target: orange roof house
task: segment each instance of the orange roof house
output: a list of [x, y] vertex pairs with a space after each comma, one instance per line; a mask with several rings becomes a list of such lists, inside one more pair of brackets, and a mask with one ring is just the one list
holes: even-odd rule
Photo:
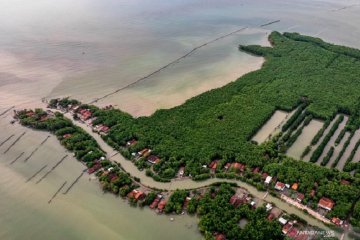
[[245, 165], [237, 162], [235, 163], [233, 163], [231, 167], [233, 169], [238, 170], [242, 172], [245, 170]]
[[132, 198], [136, 200], [139, 200], [143, 198], [144, 196], [145, 198], [145, 194], [141, 191], [135, 189], [131, 191], [127, 196], [128, 198]]
[[296, 190], [298, 189], [298, 183], [294, 183], [291, 187], [291, 189]]
[[209, 164], [209, 168], [214, 171], [216, 170], [219, 160], [215, 160], [213, 161]]
[[331, 221], [335, 224], [339, 226], [343, 224], [343, 221], [336, 217], [333, 217]]
[[323, 197], [319, 200], [318, 207], [320, 207], [324, 209], [329, 210], [329, 211], [332, 210], [333, 206], [335, 205], [334, 201], [328, 198], [324, 197]]

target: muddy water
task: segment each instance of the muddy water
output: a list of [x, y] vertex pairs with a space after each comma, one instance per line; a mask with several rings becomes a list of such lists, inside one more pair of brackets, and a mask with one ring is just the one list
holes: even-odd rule
[[[320, 164], [322, 160], [327, 154], [331, 147], [335, 147], [335, 142], [338, 136], [344, 127], [345, 127], [348, 120], [348, 118], [346, 115], [343, 120], [339, 125], [339, 126], [333, 135], [330, 139], [328, 143], [324, 149], [323, 153], [322, 154], [319, 158], [317, 162], [317, 164]], [[337, 155], [340, 150], [335, 151], [334, 149], [334, 153], [332, 157], [329, 162], [331, 162], [335, 159]]]
[[271, 117], [261, 128], [255, 135], [252, 139], [252, 140], [257, 142], [259, 145], [269, 139], [281, 130], [281, 126], [286, 123], [287, 120], [291, 117], [291, 113], [286, 112], [277, 110]]
[[316, 134], [322, 127], [324, 123], [321, 121], [317, 120], [313, 120], [303, 129], [302, 133], [295, 142], [289, 149], [286, 154], [296, 159], [300, 159], [301, 156], [306, 147], [310, 145], [311, 141]]
[[[185, 0], [163, 1], [117, 0], [101, 1], [93, 0], [63, 1], [47, 0], [37, 1], [15, 0], [0, 0], [0, 30], [3, 34], [0, 40], [0, 112], [10, 107], [41, 106], [40, 98], [50, 96], [71, 96], [85, 100], [91, 100], [117, 88], [124, 86], [181, 56], [196, 46], [223, 34], [248, 25], [248, 29], [200, 50], [184, 61], [180, 62], [148, 80], [99, 103], [104, 104], [111, 103], [137, 116], [151, 114], [156, 108], [174, 106], [199, 93], [235, 80], [238, 76], [261, 65], [263, 59], [248, 56], [237, 51], [238, 44], [267, 44], [266, 39], [271, 30], [286, 31], [295, 31], [320, 37], [331, 42], [360, 48], [359, 6], [338, 10], [359, 2], [355, 0], [343, 2], [332, 0], [321, 1], [307, 0], [284, 1], [278, 0], [214, 1], [195, 1]], [[0, 116], [0, 141], [15, 133], [15, 137], [0, 147], [0, 170], [2, 177], [0, 181], [1, 239], [66, 239], [145, 239], [151, 234], [157, 239], [201, 238], [194, 228], [187, 229], [197, 221], [190, 218], [182, 218], [170, 223], [167, 218], [155, 217], [152, 212], [130, 208], [111, 195], [102, 195], [95, 183], [84, 178], [65, 196], [59, 194], [49, 206], [47, 202], [64, 181], [72, 182], [84, 167], [68, 158], [40, 184], [33, 183], [66, 154], [54, 138], [50, 138], [27, 162], [22, 162], [47, 135], [42, 133], [28, 133], [6, 154], [1, 154], [24, 130], [8, 124], [9, 119]], [[282, 22], [262, 28], [257, 27], [263, 23], [278, 19]], [[46, 164], [46, 168], [29, 183], [24, 182]], [[183, 182], [173, 185], [181, 187], [191, 187], [193, 183]], [[13, 165], [9, 163], [22, 153], [26, 152]], [[135, 227], [140, 222], [141, 228]]]
[[[201, 239], [200, 234], [197, 229], [197, 219], [187, 216], [174, 216], [174, 223], [169, 220], [170, 216], [159, 216], [148, 209], [131, 208], [125, 201], [110, 194], [103, 194], [96, 180], [89, 181], [89, 175], [85, 174], [66, 195], [62, 194], [76, 178], [85, 167], [64, 150], [53, 135], [25, 163], [24, 161], [30, 154], [48, 135], [48, 133], [35, 131], [6, 123], [1, 124], [2, 133], [0, 137], [15, 134], [13, 138], [0, 147], [0, 172], [1, 176], [0, 183], [0, 210], [2, 214], [0, 221], [0, 239], [133, 239], [144, 239], [150, 236], [155, 239]], [[39, 183], [37, 181], [67, 154], [70, 155]], [[67, 183], [61, 192], [48, 204], [49, 200], [58, 189], [66, 180]], [[5, 154], [3, 153], [25, 130], [26, 134]], [[28, 182], [29, 178], [47, 164], [46, 168]], [[22, 152], [26, 152], [17, 161], [11, 164]], [[140, 226], [143, 231], [139, 231]]]
[[[312, 146], [311, 150], [304, 158], [305, 161], [309, 161], [312, 155], [316, 148], [320, 145], [323, 140], [334, 124], [339, 116], [338, 114], [331, 122], [327, 128], [325, 130], [322, 136], [319, 140], [318, 143], [313, 146]], [[319, 159], [321, 159], [320, 157]]]

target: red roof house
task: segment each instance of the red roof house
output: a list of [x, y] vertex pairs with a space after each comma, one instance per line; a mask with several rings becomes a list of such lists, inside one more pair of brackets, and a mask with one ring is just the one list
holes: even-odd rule
[[275, 187], [273, 187], [277, 190], [282, 191], [285, 189], [285, 184], [281, 182], [277, 181], [279, 182], [276, 182]]
[[301, 203], [305, 196], [304, 195], [304, 194], [298, 192], [296, 195], [296, 200], [300, 203]]
[[335, 205], [334, 201], [328, 198], [324, 197], [323, 197], [319, 200], [318, 207], [320, 207], [324, 209], [329, 210], [329, 211], [332, 210], [333, 206]]
[[156, 164], [160, 162], [160, 158], [159, 157], [154, 155], [150, 155], [147, 159], [147, 161], [151, 163], [152, 164]]
[[166, 205], [166, 200], [162, 199], [164, 200], [161, 200], [157, 207], [157, 209], [161, 212], [162, 212]]

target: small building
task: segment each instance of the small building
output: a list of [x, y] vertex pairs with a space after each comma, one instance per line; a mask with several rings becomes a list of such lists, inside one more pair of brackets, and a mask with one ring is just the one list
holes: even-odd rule
[[230, 198], [229, 203], [235, 207], [236, 209], [239, 205], [244, 204], [247, 202], [246, 197], [246, 196], [241, 197], [235, 194], [236, 195], [234, 195]]
[[242, 172], [245, 170], [245, 165], [237, 162], [236, 163], [232, 163], [231, 168], [239, 171]]
[[138, 200], [140, 200], [144, 198], [145, 196], [145, 195], [142, 191], [135, 189], [133, 190], [129, 193], [128, 193], [127, 197], [130, 198], [132, 198], [137, 201]]
[[287, 223], [283, 226], [282, 231], [282, 233], [286, 235], [290, 230], [293, 226], [291, 223]]
[[[265, 172], [264, 172], [261, 174], [261, 177], [264, 181], [269, 175]], [[270, 179], [270, 181], [271, 181], [271, 180]]]
[[336, 217], [333, 217], [331, 221], [332, 222], [337, 225], [339, 226], [343, 224], [343, 221], [340, 219]]
[[298, 234], [299, 231], [298, 230], [296, 227], [292, 227], [287, 233], [286, 235], [290, 238], [294, 239]]
[[164, 199], [162, 200], [161, 200], [157, 207], [157, 209], [160, 211], [158, 212], [162, 212], [166, 205], [166, 200]]
[[305, 196], [304, 195], [304, 194], [298, 192], [297, 194], [296, 192], [296, 202], [297, 200], [300, 204], [302, 202]]
[[340, 184], [345, 185], [350, 185], [350, 182], [344, 179], [343, 178], [340, 182]]
[[154, 155], [150, 155], [147, 159], [148, 162], [152, 164], [156, 164], [160, 162], [160, 158], [159, 157]]
[[264, 183], [268, 185], [268, 183], [269, 185], [272, 180], [272, 177], [271, 176], [267, 176], [265, 179]]
[[218, 165], [219, 160], [213, 160], [209, 165], [210, 170], [211, 170], [214, 174], [216, 170]]
[[221, 233], [217, 233], [216, 235], [215, 233], [215, 240], [226, 240], [226, 239], [225, 235]]
[[298, 188], [298, 183], [294, 183], [293, 185], [292, 183], [291, 189], [292, 189], [296, 191]]
[[279, 182], [276, 182], [275, 187], [273, 187], [277, 190], [282, 191], [285, 189], [285, 184], [281, 182], [277, 181]]
[[266, 211], [270, 211], [273, 207], [271, 203], [267, 203], [265, 207], [266, 207]]
[[256, 174], [260, 172], [260, 168], [258, 167], [255, 168], [251, 171]]
[[281, 217], [277, 220], [283, 225], [284, 225], [288, 222], [285, 218]]
[[146, 148], [142, 150], [137, 153], [137, 156], [140, 157], [147, 157], [149, 154], [150, 156], [151, 150], [147, 148]]
[[156, 197], [154, 200], [149, 206], [150, 209], [155, 209], [158, 205], [161, 199], [160, 197]]
[[67, 133], [69, 134], [64, 134], [63, 137], [63, 139], [66, 139], [71, 137], [73, 135], [71, 134]]
[[335, 205], [334, 201], [328, 198], [324, 197], [323, 197], [319, 200], [318, 207], [331, 211], [334, 205]]
[[132, 139], [130, 140], [126, 143], [127, 148], [128, 147], [135, 145], [137, 142], [137, 140], [136, 139]]
[[111, 128], [105, 125], [104, 125], [98, 130], [102, 133], [103, 133], [107, 134], [109, 131], [110, 129]]
[[226, 171], [230, 169], [231, 165], [231, 163], [226, 163], [224, 167], [224, 168]]
[[79, 112], [78, 117], [83, 121], [85, 121], [91, 118], [92, 114], [89, 110], [85, 109], [81, 109]]

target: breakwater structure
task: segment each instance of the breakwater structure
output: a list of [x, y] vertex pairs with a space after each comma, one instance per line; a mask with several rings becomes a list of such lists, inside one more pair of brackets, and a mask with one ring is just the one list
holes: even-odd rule
[[[109, 93], [95, 99], [89, 102], [88, 104], [92, 104], [97, 102], [122, 91], [135, 85], [145, 80], [166, 69], [171, 66], [176, 64], [182, 60], [188, 57], [195, 52], [200, 49], [208, 45], [233, 35], [244, 30], [250, 28], [246, 26], [226, 34], [220, 36], [216, 38], [206, 42], [200, 45], [195, 47], [185, 54], [165, 65], [145, 76], [140, 78], [129, 84], [123, 87], [117, 89]], [[258, 26], [256, 27], [263, 27], [271, 25], [280, 22], [280, 20], [277, 20], [265, 23]]]
[[50, 137], [50, 135], [48, 135], [35, 149], [31, 152], [29, 156], [27, 156], [24, 160], [24, 162], [27, 162], [38, 150]]
[[21, 152], [11, 163], [10, 161], [10, 165], [14, 164], [15, 162], [23, 156], [25, 152]]
[[27, 132], [23, 132], [9, 147], [2, 153], [5, 154], [19, 141], [20, 141], [20, 140], [26, 133]]
[[82, 172], [74, 181], [63, 193], [65, 195], [69, 192], [80, 179], [84, 174], [86, 171], [86, 169], [82, 171]]
[[0, 143], [0, 147], [10, 140], [10, 139], [16, 135], [13, 134], [11, 135]]
[[35, 183], [37, 184], [39, 183], [44, 179], [53, 171], [69, 156], [67, 155], [66, 155], [59, 160], [61, 161], [59, 161], [47, 172]]
[[34, 178], [43, 170], [48, 166], [46, 165], [45, 165], [41, 168], [29, 178], [25, 181], [28, 182], [32, 180]]
[[50, 204], [53, 200], [64, 187], [67, 183], [67, 181], [65, 181], [59, 188], [51, 198], [49, 199], [48, 204]]

